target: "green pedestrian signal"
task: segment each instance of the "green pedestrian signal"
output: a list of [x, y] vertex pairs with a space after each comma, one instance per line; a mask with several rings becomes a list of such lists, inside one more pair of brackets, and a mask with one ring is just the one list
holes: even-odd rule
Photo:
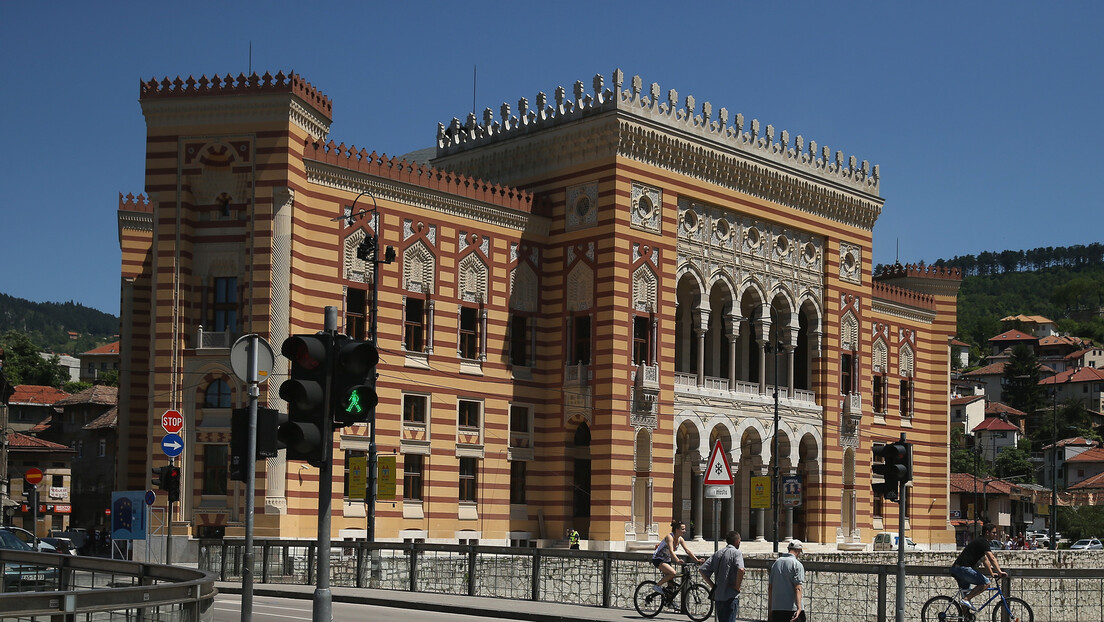
[[333, 352], [332, 411], [334, 426], [338, 428], [359, 423], [367, 423], [378, 400], [375, 387], [376, 371], [379, 355], [374, 342], [354, 340], [344, 335], [337, 335]]

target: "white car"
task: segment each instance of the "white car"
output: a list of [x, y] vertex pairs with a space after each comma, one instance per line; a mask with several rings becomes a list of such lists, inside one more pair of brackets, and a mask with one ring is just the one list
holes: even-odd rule
[[1098, 538], [1083, 538], [1074, 543], [1070, 548], [1072, 550], [1097, 550], [1104, 549], [1104, 546]]
[[[897, 550], [898, 546], [899, 534], [887, 532], [883, 532], [876, 535], [873, 545], [873, 550], [878, 551]], [[923, 551], [925, 547], [915, 544], [907, 535], [905, 538], [905, 551]]]

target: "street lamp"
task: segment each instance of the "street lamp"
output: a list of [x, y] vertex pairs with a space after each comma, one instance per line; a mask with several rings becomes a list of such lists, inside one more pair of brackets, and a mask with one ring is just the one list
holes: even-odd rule
[[779, 446], [779, 393], [778, 356], [782, 350], [784, 344], [780, 341], [769, 342], [764, 346], [766, 352], [774, 355], [774, 389], [773, 393], [774, 407], [772, 449], [772, 498], [773, 520], [773, 552], [777, 554], [779, 550], [779, 507], [780, 495], [779, 460], [778, 456]]

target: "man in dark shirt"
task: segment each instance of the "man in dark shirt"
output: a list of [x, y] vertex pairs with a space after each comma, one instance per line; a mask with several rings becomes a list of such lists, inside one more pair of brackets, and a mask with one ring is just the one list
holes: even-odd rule
[[961, 604], [972, 610], [977, 610], [971, 599], [986, 589], [989, 579], [976, 568], [978, 562], [984, 562], [987, 573], [995, 577], [1008, 576], [1000, 567], [998, 562], [989, 545], [989, 540], [996, 536], [996, 527], [991, 524], [986, 524], [983, 535], [968, 543], [955, 561], [951, 568], [951, 573], [957, 580], [962, 596]]

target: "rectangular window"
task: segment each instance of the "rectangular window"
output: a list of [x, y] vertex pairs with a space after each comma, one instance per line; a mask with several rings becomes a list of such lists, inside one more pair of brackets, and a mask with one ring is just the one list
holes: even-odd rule
[[228, 462], [229, 450], [228, 445], [220, 445], [209, 444], [204, 445], [203, 474], [203, 495], [226, 495], [228, 480]]
[[56, 474], [51, 475], [51, 486], [55, 488], [59, 488], [64, 487], [64, 475]]
[[424, 424], [426, 421], [426, 414], [428, 397], [420, 395], [403, 395], [403, 421], [409, 423]]
[[877, 413], [885, 413], [885, 379], [884, 375], [878, 374], [873, 377], [873, 410]]
[[911, 416], [912, 382], [910, 379], [902, 379], [900, 382], [900, 401], [899, 412], [902, 417], [907, 417]]
[[457, 426], [463, 428], [479, 428], [480, 422], [480, 402], [464, 400], [459, 400], [458, 407], [458, 415]]
[[106, 457], [106, 439], [99, 439], [98, 457]]
[[471, 359], [475, 359], [479, 357], [479, 352], [478, 309], [471, 307], [461, 307], [459, 319], [459, 339], [458, 350], [461, 358]]
[[[361, 490], [353, 491], [350, 485], [353, 479], [354, 472], [359, 469], [362, 477], [366, 477], [364, 474], [367, 467], [366, 460], [367, 455], [365, 451], [359, 450], [345, 450], [343, 486], [343, 497], [346, 499], [365, 499], [365, 490]], [[366, 483], [366, 479], [361, 479], [361, 483]], [[356, 493], [351, 497], [350, 492]]]
[[214, 281], [213, 304], [213, 318], [212, 327], [214, 331], [235, 331], [237, 327], [236, 319], [237, 307], [237, 277], [216, 277]]
[[367, 302], [367, 290], [349, 287], [347, 295], [346, 324], [345, 333], [354, 339], [359, 340], [363, 340], [367, 338], [367, 321], [368, 317]]
[[403, 458], [404, 470], [404, 478], [403, 499], [420, 501], [423, 500], [424, 461], [424, 456], [419, 454], [404, 454]]
[[651, 333], [650, 326], [651, 323], [649, 318], [641, 316], [635, 316], [633, 319], [633, 357], [632, 364], [637, 365], [643, 364], [646, 365], [651, 365], [650, 354], [651, 350], [650, 343], [650, 337]]
[[572, 344], [570, 364], [589, 365], [591, 357], [590, 344], [591, 346], [591, 319], [587, 314], [573, 317]]
[[524, 461], [512, 461], [511, 466], [510, 493], [510, 504], [526, 504], [526, 469], [527, 463]]
[[851, 352], [841, 354], [840, 375], [841, 380], [840, 391], [844, 395], [853, 393], [853, 385], [852, 372], [854, 356]]
[[423, 352], [425, 347], [424, 339], [425, 327], [425, 301], [408, 295], [406, 299], [404, 317], [404, 344], [407, 351], [418, 352]]
[[514, 314], [510, 320], [510, 361], [512, 365], [519, 366], [531, 366], [529, 354], [529, 344], [530, 340], [529, 327], [529, 318], [525, 316]]
[[883, 511], [883, 499], [881, 495], [877, 494], [873, 495], [872, 512], [872, 517], [880, 518], [884, 516]]
[[459, 458], [459, 501], [464, 502], [477, 502], [477, 458]]
[[530, 408], [523, 406], [511, 405], [510, 410], [510, 439], [509, 443], [511, 448], [529, 448], [531, 435]]

